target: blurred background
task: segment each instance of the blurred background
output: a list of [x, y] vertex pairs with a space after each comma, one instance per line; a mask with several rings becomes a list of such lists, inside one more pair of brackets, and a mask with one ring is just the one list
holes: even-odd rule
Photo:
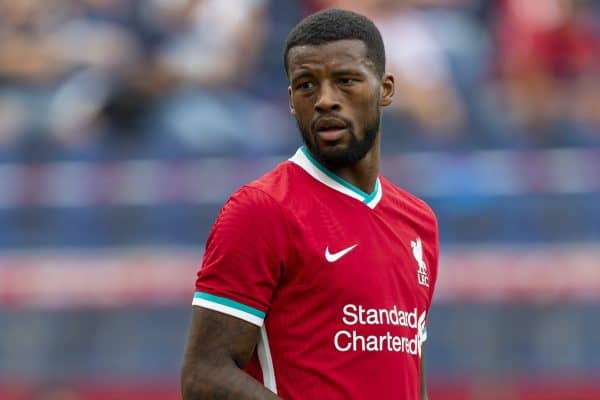
[[395, 104], [384, 112], [382, 171], [392, 181], [426, 199], [439, 216], [442, 252], [436, 299], [431, 311], [427, 359], [431, 400], [600, 400], [600, 2], [589, 0], [77, 0], [0, 0], [0, 400], [177, 399], [180, 361], [188, 327], [195, 278], [207, 233], [222, 203], [236, 188], [289, 157], [301, 142], [287, 105], [287, 82], [282, 64], [282, 47], [287, 32], [306, 14], [327, 7], [351, 8], [372, 17], [383, 33], [390, 70], [397, 76]]

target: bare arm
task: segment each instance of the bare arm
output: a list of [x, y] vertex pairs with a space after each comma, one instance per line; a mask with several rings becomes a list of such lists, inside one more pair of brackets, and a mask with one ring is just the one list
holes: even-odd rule
[[260, 383], [242, 370], [252, 355], [260, 334], [260, 330], [257, 326], [231, 316], [199, 307], [193, 307], [192, 320], [181, 372], [181, 389], [184, 400], [198, 400], [202, 399], [219, 400], [275, 400], [279, 398]]
[[423, 342], [422, 348], [421, 357], [419, 361], [420, 365], [420, 378], [421, 396], [421, 400], [428, 400], [427, 392], [426, 388], [425, 371], [425, 365], [424, 361], [425, 353], [425, 345]]

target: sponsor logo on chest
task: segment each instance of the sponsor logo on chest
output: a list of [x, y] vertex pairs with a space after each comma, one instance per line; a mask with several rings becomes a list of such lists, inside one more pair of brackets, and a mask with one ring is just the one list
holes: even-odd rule
[[[427, 340], [426, 319], [426, 311], [419, 313], [416, 307], [411, 310], [403, 310], [395, 305], [390, 308], [368, 308], [355, 304], [346, 304], [343, 308], [342, 324], [346, 327], [336, 332], [333, 339], [335, 349], [340, 352], [400, 352], [421, 357], [423, 343]], [[387, 327], [385, 333], [369, 334], [369, 326]], [[393, 327], [403, 327], [411, 330], [412, 334], [407, 335], [398, 333]]]

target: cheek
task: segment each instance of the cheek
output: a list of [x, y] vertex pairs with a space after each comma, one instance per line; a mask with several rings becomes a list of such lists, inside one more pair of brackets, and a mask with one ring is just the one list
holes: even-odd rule
[[301, 101], [294, 101], [294, 111], [295, 109], [294, 115], [298, 122], [305, 125], [311, 121], [312, 117], [312, 107], [308, 101], [303, 100]]
[[354, 107], [354, 113], [357, 118], [356, 123], [362, 128], [372, 119], [376, 116], [376, 114], [378, 107], [378, 99], [374, 94], [367, 96], [362, 96], [359, 101], [355, 102]]

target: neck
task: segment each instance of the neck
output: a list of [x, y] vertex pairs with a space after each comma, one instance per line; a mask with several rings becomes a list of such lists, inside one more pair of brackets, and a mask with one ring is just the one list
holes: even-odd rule
[[365, 192], [370, 193], [374, 190], [376, 181], [379, 173], [380, 155], [380, 134], [378, 134], [376, 138], [373, 146], [365, 156], [359, 162], [352, 166], [330, 170], [335, 174]]

